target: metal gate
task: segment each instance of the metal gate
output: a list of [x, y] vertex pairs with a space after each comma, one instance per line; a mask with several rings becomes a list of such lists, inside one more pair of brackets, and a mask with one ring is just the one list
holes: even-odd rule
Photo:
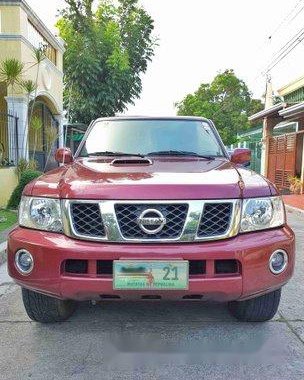
[[298, 140], [303, 135], [302, 131], [297, 133], [292, 133], [284, 135], [273, 137], [268, 137], [268, 173], [267, 177], [281, 190], [289, 190], [290, 183], [289, 182], [289, 177], [296, 177], [297, 144]]
[[16, 165], [18, 161], [19, 155], [18, 122], [18, 118], [10, 114], [0, 112], [0, 166], [2, 165], [6, 166], [11, 165]]
[[[41, 122], [41, 127], [36, 130], [29, 126], [29, 157], [34, 160], [38, 163], [38, 169], [42, 171], [47, 171], [59, 166], [55, 160], [55, 152], [58, 147], [59, 141], [58, 143], [59, 125], [48, 108], [44, 103], [37, 101], [35, 104], [32, 120], [37, 117]], [[52, 138], [51, 134], [55, 135]]]

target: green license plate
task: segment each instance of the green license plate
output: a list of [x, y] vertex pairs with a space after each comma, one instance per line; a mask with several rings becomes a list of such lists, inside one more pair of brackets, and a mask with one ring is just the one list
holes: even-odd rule
[[189, 261], [157, 261], [153, 260], [141, 261], [132, 261], [122, 260], [120, 261], [114, 261], [114, 276], [113, 287], [114, 289], [131, 290], [180, 290], [188, 289]]

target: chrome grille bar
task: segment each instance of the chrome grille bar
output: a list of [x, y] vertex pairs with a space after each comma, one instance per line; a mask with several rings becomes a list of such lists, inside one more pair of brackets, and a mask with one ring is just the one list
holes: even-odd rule
[[[241, 210], [241, 200], [194, 200], [164, 201], [117, 201], [67, 200], [63, 200], [62, 204], [64, 227], [64, 231], [67, 236], [81, 240], [100, 241], [104, 241], [116, 243], [162, 243], [179, 242], [183, 243], [190, 242], [196, 242], [225, 239], [238, 235]], [[145, 205], [151, 208], [163, 205], [188, 205], [188, 210], [181, 233], [178, 237], [170, 238], [161, 238], [151, 235], [144, 238], [126, 238], [122, 232], [116, 214], [115, 207], [122, 204], [135, 205]], [[100, 226], [100, 236], [93, 236], [89, 234], [79, 234], [73, 223], [73, 218], [71, 211], [73, 204], [84, 204], [89, 204], [96, 203], [99, 207], [102, 219], [102, 223]], [[220, 208], [222, 213], [226, 209], [232, 214], [228, 217], [226, 214], [226, 228], [219, 229], [220, 233], [216, 234], [216, 222], [220, 227], [221, 223], [218, 217], [213, 218], [214, 226], [209, 226], [207, 221], [203, 217], [203, 211], [208, 206], [209, 211], [214, 209], [214, 212]], [[204, 230], [210, 230], [213, 234], [204, 233]], [[201, 224], [203, 219], [205, 224], [202, 231]], [[226, 205], [226, 207], [216, 207], [221, 204]], [[93, 230], [96, 231], [96, 225]]]

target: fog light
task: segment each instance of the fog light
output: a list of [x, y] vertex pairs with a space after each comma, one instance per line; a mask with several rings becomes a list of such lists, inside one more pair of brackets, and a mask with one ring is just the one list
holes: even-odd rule
[[23, 249], [17, 252], [15, 256], [15, 264], [18, 271], [23, 275], [27, 275], [31, 273], [33, 269], [34, 265], [34, 263], [32, 255], [27, 251]]
[[271, 256], [269, 261], [269, 265], [271, 272], [275, 274], [279, 274], [283, 272], [286, 268], [288, 263], [288, 257], [287, 253], [283, 250], [278, 250], [274, 252], [273, 252]]

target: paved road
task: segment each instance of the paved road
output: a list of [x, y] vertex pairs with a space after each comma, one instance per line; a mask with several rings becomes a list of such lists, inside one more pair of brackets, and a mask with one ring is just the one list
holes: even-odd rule
[[42, 380], [57, 379], [137, 379], [226, 379], [273, 379], [304, 380], [304, 283], [303, 279], [304, 261], [304, 216], [289, 212], [289, 219], [297, 235], [297, 267], [293, 280], [285, 287], [279, 313], [272, 322], [261, 324], [239, 323], [230, 317], [224, 305], [197, 303], [105, 303], [94, 306], [83, 303], [70, 322], [54, 325], [41, 325], [28, 321], [20, 301], [20, 292], [17, 286], [12, 283], [7, 275], [4, 267], [0, 267], [0, 379], [10, 380], [29, 379]]

